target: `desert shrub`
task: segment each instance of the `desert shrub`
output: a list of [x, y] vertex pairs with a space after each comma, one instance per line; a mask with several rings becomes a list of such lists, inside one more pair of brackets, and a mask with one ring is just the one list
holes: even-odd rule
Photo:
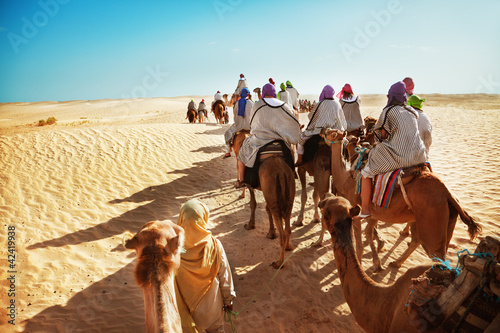
[[38, 126], [42, 126], [54, 124], [57, 120], [55, 117], [50, 117], [46, 120], [42, 120], [44, 119], [38, 121]]

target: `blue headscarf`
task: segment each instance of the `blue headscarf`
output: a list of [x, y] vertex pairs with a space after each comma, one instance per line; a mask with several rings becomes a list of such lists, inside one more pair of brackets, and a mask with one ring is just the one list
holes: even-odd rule
[[243, 88], [240, 93], [241, 98], [239, 99], [238, 104], [238, 115], [244, 117], [245, 115], [245, 110], [247, 101], [246, 98], [248, 96], [249, 92], [248, 88]]

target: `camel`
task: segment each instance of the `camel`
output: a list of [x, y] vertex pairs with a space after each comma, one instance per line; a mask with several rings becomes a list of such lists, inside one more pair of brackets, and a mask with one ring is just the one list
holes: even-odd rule
[[252, 91], [257, 94], [258, 100], [262, 99], [261, 90], [261, 88], [259, 87], [256, 88]]
[[373, 132], [373, 129], [377, 121], [377, 119], [373, 117], [368, 117], [365, 117], [364, 121], [366, 130], [366, 135], [363, 141], [366, 142], [367, 142], [372, 146], [374, 145], [375, 141], [375, 136]]
[[[304, 211], [307, 200], [306, 179], [306, 172], [310, 175], [314, 177], [314, 189], [313, 193], [314, 207], [314, 217], [312, 222], [316, 223], [320, 221], [320, 216], [318, 206], [319, 201], [329, 190], [329, 180], [331, 173], [331, 167], [330, 163], [331, 157], [331, 150], [322, 139], [320, 142], [318, 150], [312, 160], [299, 166], [297, 170], [301, 185], [302, 192], [301, 197], [301, 208], [297, 220], [292, 224], [295, 226], [302, 226], [303, 224]], [[316, 245], [321, 246], [321, 241]]]
[[[392, 197], [390, 207], [386, 209], [371, 203], [370, 205], [371, 217], [367, 218], [366, 236], [370, 244], [376, 272], [382, 269], [376, 248], [373, 241], [373, 232], [378, 220], [388, 223], [404, 223], [415, 222], [410, 225], [412, 237], [407, 249], [400, 258], [391, 263], [391, 266], [400, 267], [413, 251], [421, 244], [429, 257], [444, 259], [453, 233], [458, 215], [467, 226], [470, 239], [473, 240], [482, 229], [474, 220], [460, 205], [457, 200], [449, 191], [444, 183], [434, 174], [425, 169], [416, 172], [411, 181], [404, 185], [407, 198], [413, 208], [409, 207], [400, 188], [395, 188]], [[345, 133], [335, 129], [327, 129], [320, 134], [330, 143], [332, 151], [332, 181], [333, 187], [332, 191], [348, 199], [352, 206], [360, 203], [360, 196], [355, 193], [356, 182], [347, 169], [342, 154], [342, 143]], [[361, 242], [361, 235], [356, 235], [358, 255], [361, 259], [363, 248]], [[319, 238], [323, 238], [323, 231]]]
[[186, 119], [190, 120], [189, 121], [189, 123], [195, 123], [198, 117], [197, 112], [194, 110], [188, 110], [187, 113]]
[[180, 255], [184, 240], [184, 229], [170, 221], [152, 221], [145, 224], [134, 237], [126, 240], [125, 247], [136, 251], [138, 261], [135, 271], [135, 281], [143, 289], [145, 310], [145, 325], [147, 333], [168, 332], [183, 333], [175, 292], [174, 275], [180, 264]]
[[[241, 146], [246, 138], [250, 136], [250, 132], [246, 130], [236, 132], [231, 147], [233, 150], [235, 154], [236, 158], [236, 169], [238, 172], [238, 157]], [[241, 199], [245, 198], [246, 187], [243, 187], [241, 195], [238, 197]]]
[[[279, 260], [270, 264], [276, 269], [281, 267], [284, 262], [285, 251], [294, 250], [290, 242], [291, 234], [290, 220], [295, 194], [295, 177], [293, 171], [279, 154], [269, 154], [266, 158], [262, 160], [258, 171], [260, 186], [256, 189], [262, 191], [266, 202], [266, 209], [269, 219], [269, 231], [266, 237], [272, 239], [276, 238], [275, 226], [278, 228], [281, 248]], [[250, 194], [250, 199], [251, 215], [249, 223], [243, 226], [248, 230], [255, 229], [255, 211], [257, 206], [255, 197], [254, 188], [248, 187]]]
[[327, 194], [319, 204], [323, 217], [323, 223], [331, 235], [336, 266], [341, 283], [345, 299], [357, 323], [367, 332], [379, 333], [396, 332], [420, 332], [417, 327], [412, 325], [408, 316], [404, 309], [407, 302], [410, 287], [413, 279], [418, 277], [431, 267], [430, 265], [412, 267], [391, 285], [386, 285], [374, 282], [363, 270], [355, 254], [352, 237], [352, 218], [360, 213], [360, 206], [353, 207], [347, 199]]
[[198, 113], [198, 119], [199, 123], [204, 123], [206, 118], [206, 114], [205, 112], [207, 111], [203, 110], [200, 110]]
[[[224, 115], [226, 113], [225, 109], [225, 105], [223, 101], [216, 101], [212, 106], [212, 112], [213, 112], [217, 123], [222, 124], [225, 122]], [[226, 94], [226, 98], [227, 100], [227, 96]]]

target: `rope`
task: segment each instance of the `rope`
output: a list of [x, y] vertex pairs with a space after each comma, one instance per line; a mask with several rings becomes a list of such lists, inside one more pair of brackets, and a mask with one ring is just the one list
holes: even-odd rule
[[359, 155], [355, 168], [355, 170], [359, 170], [362, 164], [364, 156], [368, 153], [365, 152], [369, 149], [368, 148], [358, 147], [357, 146], [354, 150], [355, 152], [359, 154]]
[[233, 321], [233, 316], [235, 321], [237, 318], [250, 304], [268, 287], [275, 278], [284, 265], [292, 255], [302, 250], [309, 248], [318, 244], [321, 238], [318, 238], [318, 240], [309, 245], [302, 248], [299, 248], [293, 251], [283, 262], [280, 266], [275, 273], [267, 283], [255, 296], [250, 299], [240, 311], [236, 312], [232, 311], [228, 307], [224, 307], [224, 318], [225, 322], [230, 322], [231, 326], [233, 332], [236, 332], [236, 328]]

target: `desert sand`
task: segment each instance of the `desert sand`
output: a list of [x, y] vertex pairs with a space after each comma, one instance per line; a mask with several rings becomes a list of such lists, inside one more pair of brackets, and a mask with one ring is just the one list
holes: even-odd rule
[[[231, 265], [237, 297], [233, 309], [238, 312], [263, 288], [276, 272], [270, 265], [279, 255], [279, 241], [266, 239], [268, 224], [262, 193], [257, 196], [256, 230], [248, 231], [242, 227], [250, 217], [249, 198], [237, 199], [242, 191], [234, 189], [236, 158], [223, 159], [224, 147], [223, 135], [228, 126], [215, 124], [211, 114], [209, 123], [189, 124], [185, 118], [186, 105], [192, 97], [197, 103], [203, 98], [210, 104], [213, 96], [185, 96], [172, 98], [24, 103], [0, 104], [0, 154], [1, 284], [0, 332], [140, 332], [144, 330], [144, 309], [142, 292], [134, 281], [135, 253], [124, 248], [121, 241], [128, 230], [134, 233], [147, 221], [168, 219], [176, 222], [181, 204], [194, 197], [206, 203], [211, 211], [211, 230], [224, 246]], [[482, 224], [484, 235], [500, 236], [500, 153], [500, 95], [425, 95], [424, 111], [430, 116], [433, 127], [433, 141], [430, 152], [430, 161], [434, 170], [459, 199], [462, 206]], [[304, 227], [293, 227], [292, 242], [297, 250], [269, 286], [241, 312], [235, 323], [238, 332], [361, 332], [344, 299], [336, 269], [329, 234], [321, 248], [305, 248], [317, 239], [321, 226], [312, 222], [312, 186], [309, 185]], [[410, 267], [431, 262], [420, 246], [399, 270], [387, 265], [403, 252], [409, 239], [400, 238], [399, 231], [405, 226], [380, 223], [379, 230], [387, 240], [385, 252], [380, 253], [384, 271], [375, 275], [367, 243], [361, 265], [376, 282], [391, 283]], [[458, 251], [464, 249], [474, 250], [479, 240], [469, 241], [465, 224], [458, 220], [447, 258], [455, 265]], [[7, 257], [7, 226], [15, 226], [15, 297], [7, 297], [10, 286]], [[366, 95], [362, 97], [362, 115], [378, 117], [387, 99], [382, 95]], [[8, 323], [7, 307], [12, 298], [16, 302], [15, 326]], [[292, 222], [297, 218], [300, 202], [300, 185], [298, 180]], [[38, 127], [38, 119], [57, 118], [56, 124]], [[300, 114], [301, 123], [307, 123], [307, 114]], [[226, 323], [226, 333], [232, 330]]]

